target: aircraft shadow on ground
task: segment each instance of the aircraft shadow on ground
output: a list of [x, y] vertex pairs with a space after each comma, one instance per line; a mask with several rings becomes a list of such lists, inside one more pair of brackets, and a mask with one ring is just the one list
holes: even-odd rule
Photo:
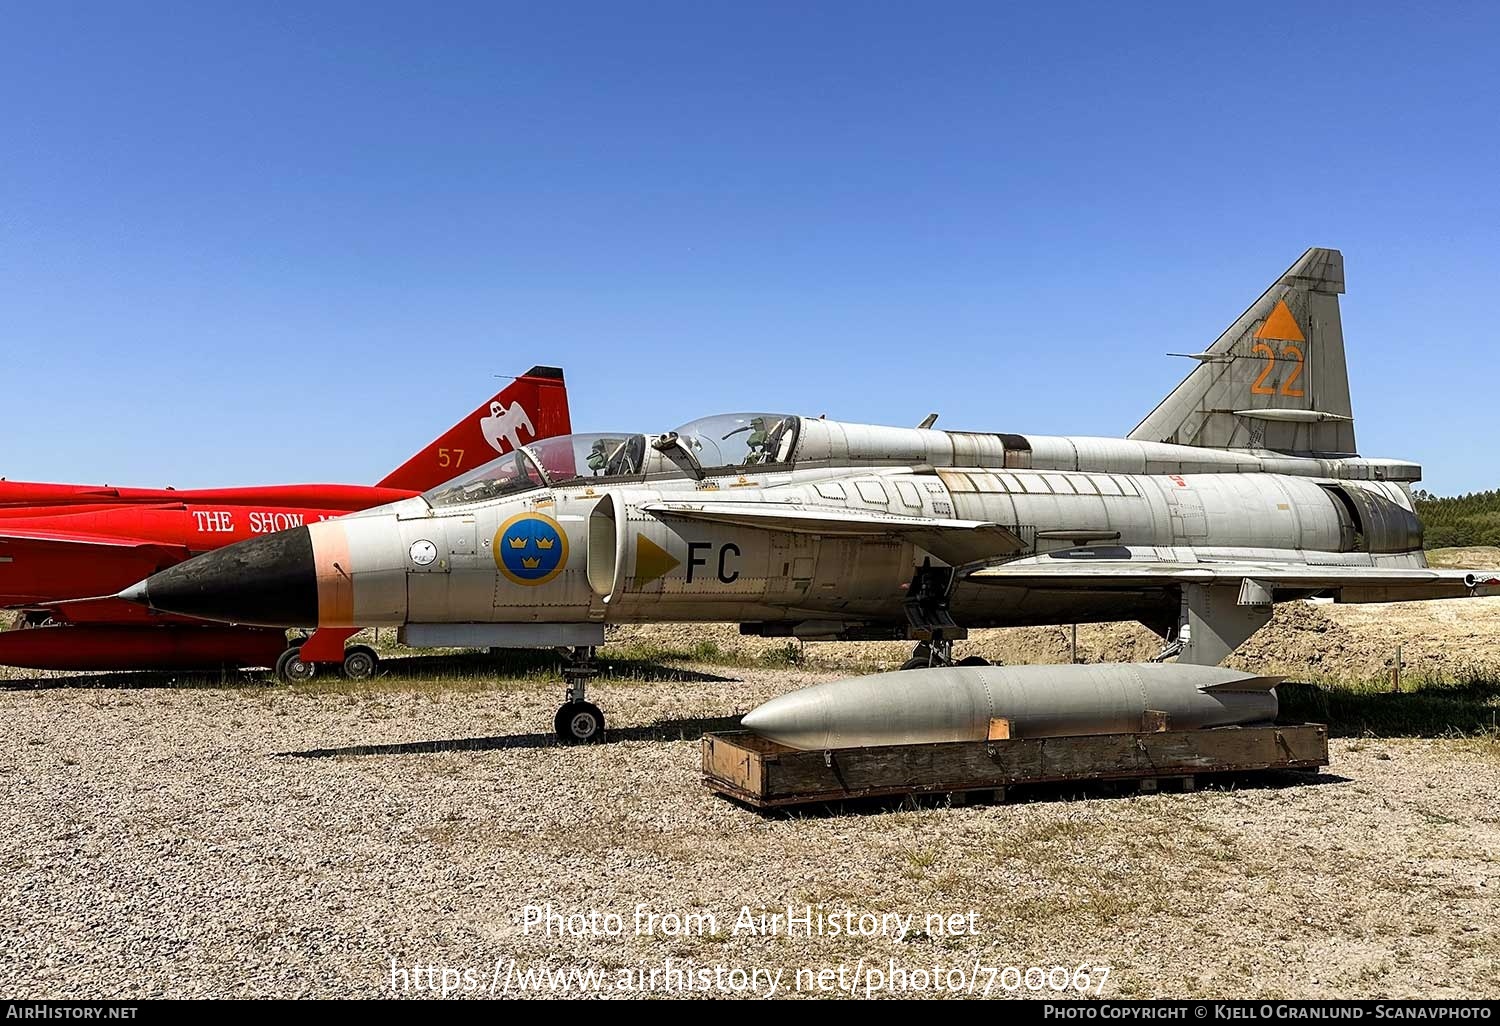
[[[562, 686], [561, 663], [555, 655], [508, 652], [497, 656], [475, 653], [396, 657], [384, 660], [372, 686], [406, 681], [435, 684], [496, 680], [526, 679], [544, 683], [550, 675]], [[27, 691], [84, 688], [132, 690], [143, 689], [298, 688], [275, 680], [267, 670], [232, 670], [220, 672], [182, 671], [126, 671], [76, 674], [28, 679], [0, 679], [0, 691]], [[600, 658], [598, 683], [731, 683], [743, 678], [691, 669], [662, 661]], [[333, 681], [357, 688], [359, 683], [345, 681], [332, 669], [308, 682], [312, 686]]]
[[[419, 741], [387, 744], [361, 745], [276, 753], [277, 757], [314, 758], [421, 755], [450, 752], [564, 747], [554, 733], [527, 733], [521, 734]], [[739, 729], [739, 716], [670, 719], [643, 726], [609, 729], [602, 745], [647, 741], [661, 742], [698, 741], [705, 733]]]
[[233, 670], [220, 673], [192, 671], [121, 671], [74, 674], [27, 679], [0, 679], [0, 691], [34, 691], [68, 689], [114, 689], [123, 690], [250, 688], [275, 684], [265, 670]]
[[[481, 653], [396, 657], [382, 662], [379, 680], [442, 681], [446, 679], [526, 679], [544, 682], [549, 678], [562, 682], [562, 662], [552, 653], [512, 652], [492, 656]], [[672, 662], [638, 659], [611, 659], [605, 654], [596, 660], [601, 672], [595, 680], [601, 683], [622, 682], [703, 682], [726, 683], [742, 679], [683, 667]]]
[[[563, 746], [552, 733], [525, 734], [433, 740], [388, 744], [351, 746], [277, 753], [277, 757], [309, 759], [425, 755], [453, 752], [535, 749]], [[765, 811], [764, 816], [783, 819], [812, 818], [818, 819], [883, 815], [904, 810], [940, 808], [956, 803], [949, 794], [937, 793], [918, 796], [881, 796], [844, 799]], [[1351, 779], [1331, 773], [1280, 770], [1263, 772], [1206, 775], [1197, 778], [1197, 791], [1213, 794], [1240, 791], [1261, 791], [1342, 784]], [[1138, 795], [1136, 783], [1129, 781], [1024, 785], [1011, 788], [1007, 804], [1129, 798]], [[611, 730], [603, 744], [645, 741], [695, 741], [708, 732], [738, 729], [739, 717], [667, 719], [650, 725]], [[753, 812], [752, 807], [724, 796], [711, 796]]]

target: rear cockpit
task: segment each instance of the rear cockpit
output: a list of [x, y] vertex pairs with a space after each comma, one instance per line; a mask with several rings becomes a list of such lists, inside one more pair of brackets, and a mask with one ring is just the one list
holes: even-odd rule
[[719, 415], [696, 420], [652, 439], [651, 444], [664, 460], [679, 472], [697, 479], [728, 473], [743, 474], [747, 468], [766, 468], [789, 469], [798, 439], [801, 418], [789, 415], [753, 413]]
[[716, 415], [692, 421], [663, 437], [675, 436], [681, 439], [700, 467], [706, 470], [790, 463], [798, 435], [799, 417], [782, 414], [744, 413]]

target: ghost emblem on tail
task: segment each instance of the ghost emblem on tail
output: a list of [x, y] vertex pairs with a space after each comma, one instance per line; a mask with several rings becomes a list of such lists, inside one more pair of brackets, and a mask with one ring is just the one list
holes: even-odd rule
[[[480, 427], [486, 441], [499, 454], [521, 448], [520, 430], [524, 428], [529, 436], [535, 436], [535, 431], [531, 419], [519, 402], [512, 402], [508, 407], [498, 400], [490, 403], [490, 415], [480, 420]], [[505, 447], [508, 442], [509, 450]]]

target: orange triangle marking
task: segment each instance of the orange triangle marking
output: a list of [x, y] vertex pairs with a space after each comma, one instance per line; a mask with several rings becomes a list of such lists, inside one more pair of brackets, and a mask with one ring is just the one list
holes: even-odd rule
[[1281, 298], [1263, 324], [1254, 335], [1258, 338], [1282, 341], [1305, 342], [1305, 338], [1285, 300]]
[[638, 533], [636, 561], [635, 584], [638, 588], [665, 575], [680, 565], [680, 560], [642, 534]]

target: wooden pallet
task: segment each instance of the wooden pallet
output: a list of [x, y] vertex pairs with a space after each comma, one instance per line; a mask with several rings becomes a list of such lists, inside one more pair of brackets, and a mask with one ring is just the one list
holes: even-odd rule
[[865, 797], [990, 792], [995, 800], [1004, 801], [1007, 788], [1027, 784], [1094, 781], [1132, 781], [1142, 790], [1155, 790], [1161, 780], [1177, 780], [1190, 790], [1199, 775], [1277, 770], [1315, 770], [1328, 764], [1327, 727], [1319, 724], [1288, 724], [1275, 726], [996, 740], [811, 751], [794, 750], [745, 731], [706, 734], [702, 741], [703, 775], [709, 789], [760, 809]]

